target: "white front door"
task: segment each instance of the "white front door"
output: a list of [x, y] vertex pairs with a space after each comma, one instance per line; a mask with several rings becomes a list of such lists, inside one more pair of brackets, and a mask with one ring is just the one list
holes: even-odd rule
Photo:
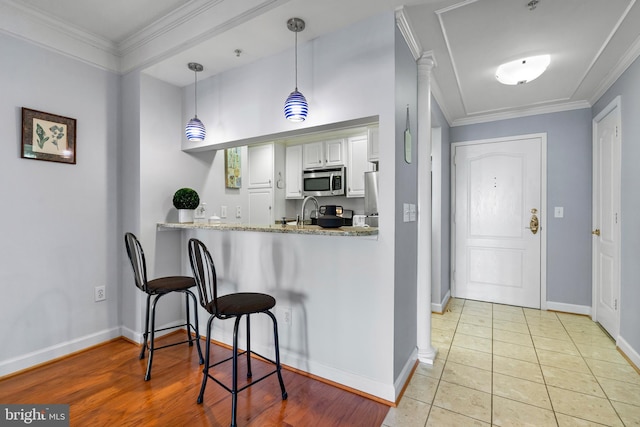
[[453, 155], [454, 200], [454, 254], [453, 289], [455, 297], [537, 308], [541, 308], [541, 235], [544, 231], [541, 190], [543, 135], [536, 135], [453, 145]]
[[594, 145], [593, 221], [593, 320], [599, 322], [617, 340], [619, 329], [620, 247], [620, 223], [621, 151], [620, 106], [618, 98], [595, 118], [593, 127]]

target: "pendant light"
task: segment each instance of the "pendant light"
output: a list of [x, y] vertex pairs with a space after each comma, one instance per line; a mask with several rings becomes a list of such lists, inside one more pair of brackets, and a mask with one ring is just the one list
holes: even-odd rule
[[195, 76], [194, 96], [195, 104], [195, 116], [187, 124], [185, 128], [185, 132], [186, 136], [189, 141], [198, 142], [204, 141], [206, 133], [205, 127], [201, 120], [198, 119], [197, 114], [197, 73], [203, 71], [203, 65], [196, 63], [192, 62], [188, 64], [188, 68], [194, 72]]
[[297, 82], [297, 33], [305, 29], [305, 22], [299, 18], [292, 18], [287, 21], [287, 26], [289, 30], [295, 33], [295, 89], [288, 97], [285, 102], [284, 109], [285, 117], [289, 120], [295, 122], [301, 122], [306, 119], [308, 112], [308, 105], [306, 99], [303, 94], [298, 91]]

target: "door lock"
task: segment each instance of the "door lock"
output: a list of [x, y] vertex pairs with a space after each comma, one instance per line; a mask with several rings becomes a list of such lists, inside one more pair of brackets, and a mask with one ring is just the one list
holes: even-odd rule
[[592, 235], [599, 236], [601, 235], [601, 233], [600, 229], [596, 229], [592, 231]]

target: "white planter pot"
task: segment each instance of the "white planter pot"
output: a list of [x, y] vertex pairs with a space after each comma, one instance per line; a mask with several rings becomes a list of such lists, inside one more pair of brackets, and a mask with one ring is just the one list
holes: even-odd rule
[[178, 222], [181, 223], [193, 223], [194, 221], [194, 210], [188, 209], [178, 209]]

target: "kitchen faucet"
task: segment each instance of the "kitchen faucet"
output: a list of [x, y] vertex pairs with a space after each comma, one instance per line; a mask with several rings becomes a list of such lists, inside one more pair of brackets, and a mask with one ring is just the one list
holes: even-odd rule
[[303, 201], [301, 210], [300, 221], [299, 226], [300, 224], [303, 229], [304, 225], [305, 209], [306, 203], [310, 200], [314, 203], [317, 213], [319, 210], [319, 206], [316, 198], [312, 196], [307, 196]]

